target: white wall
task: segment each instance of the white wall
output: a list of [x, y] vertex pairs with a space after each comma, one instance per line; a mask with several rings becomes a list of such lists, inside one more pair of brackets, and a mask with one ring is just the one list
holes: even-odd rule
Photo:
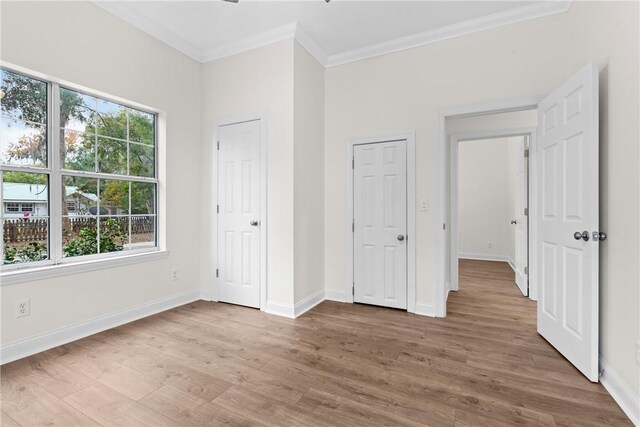
[[436, 250], [434, 234], [438, 232], [436, 221], [436, 148], [437, 116], [439, 109], [453, 106], [475, 104], [498, 99], [510, 99], [543, 95], [551, 91], [591, 60], [600, 64], [601, 102], [601, 228], [611, 236], [601, 247], [601, 355], [638, 395], [640, 370], [635, 363], [635, 343], [640, 335], [640, 321], [638, 311], [639, 246], [638, 167], [639, 65], [638, 2], [574, 2], [567, 13], [519, 23], [328, 69], [325, 82], [325, 188], [329, 190], [325, 194], [325, 281], [327, 289], [342, 289], [347, 281], [347, 237], [344, 232], [347, 220], [346, 191], [347, 160], [345, 146], [349, 139], [407, 129], [416, 129], [417, 199], [428, 199], [432, 208], [427, 212], [417, 211], [417, 303], [433, 304], [435, 299]]
[[[294, 298], [294, 268], [293, 264], [294, 236], [294, 161], [293, 138], [294, 133], [293, 60], [294, 56], [292, 39], [203, 65], [203, 139], [200, 154], [202, 173], [200, 178], [204, 185], [202, 189], [203, 212], [215, 212], [216, 198], [216, 172], [214, 160], [214, 130], [216, 121], [245, 115], [249, 113], [259, 113], [264, 115], [267, 147], [267, 218], [261, 221], [267, 228], [267, 300], [291, 306]], [[216, 233], [214, 215], [204, 217], [202, 223], [201, 259], [203, 266], [202, 278], [205, 289], [214, 293], [214, 273], [216, 266], [215, 237]]]
[[324, 289], [324, 95], [324, 68], [302, 47], [296, 42], [294, 48], [294, 246], [295, 262], [294, 269], [295, 295], [294, 302], [297, 303]]
[[[1, 59], [45, 74], [162, 110], [166, 113], [166, 175], [167, 229], [166, 240], [169, 258], [135, 265], [13, 285], [4, 284], [1, 288], [2, 346], [7, 344], [122, 311], [173, 295], [200, 290], [200, 261], [194, 254], [199, 233], [200, 209], [185, 209], [185, 206], [198, 206], [200, 202], [201, 90], [201, 65], [88, 2], [3, 2], [1, 21]], [[14, 301], [23, 298], [31, 299], [31, 315], [20, 319], [14, 317]], [[178, 281], [170, 281], [171, 269], [178, 269]]]
[[513, 264], [515, 249], [515, 226], [510, 224], [515, 212], [515, 181], [514, 168], [511, 164], [515, 159], [509, 158], [512, 153], [509, 146], [517, 144], [518, 138], [502, 138], [496, 139], [477, 140], [460, 142], [458, 148], [458, 252], [461, 257], [476, 257], [508, 261]]

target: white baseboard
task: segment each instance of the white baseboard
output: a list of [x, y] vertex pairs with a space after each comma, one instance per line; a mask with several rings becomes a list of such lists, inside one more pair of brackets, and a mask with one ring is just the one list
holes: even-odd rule
[[267, 313], [294, 319], [298, 317], [322, 302], [325, 300], [325, 290], [320, 290], [295, 304], [290, 304], [274, 301], [267, 301], [265, 311]]
[[180, 293], [153, 301], [119, 312], [103, 316], [84, 322], [62, 328], [43, 334], [6, 344], [0, 347], [0, 365], [16, 360], [98, 333], [127, 323], [201, 299], [201, 292], [197, 290]]
[[459, 252], [458, 257], [460, 259], [480, 260], [489, 261], [510, 262], [510, 257], [503, 255], [485, 254], [477, 253]]
[[201, 299], [205, 301], [216, 301], [218, 300], [214, 297], [213, 292], [202, 290], [200, 294]]
[[506, 262], [508, 263], [511, 268], [514, 272], [514, 273], [516, 272], [515, 263], [510, 257], [508, 257]]
[[635, 426], [640, 426], [640, 399], [620, 377], [601, 356], [599, 360], [602, 373], [600, 377], [600, 381], [605, 388], [628, 417]]
[[266, 303], [266, 307], [263, 311], [269, 314], [271, 314], [289, 318], [294, 319], [295, 317], [295, 308], [293, 304], [288, 304], [280, 302], [274, 301], [269, 301], [269, 299]]
[[429, 304], [416, 302], [416, 309], [414, 313], [418, 315], [420, 315], [432, 317], [436, 317], [435, 311], [435, 307], [433, 304]]
[[325, 291], [326, 290], [322, 289], [295, 304], [294, 309], [294, 314], [296, 318], [300, 316], [325, 300]]
[[332, 289], [328, 289], [326, 290], [325, 291], [325, 299], [327, 300], [339, 302], [347, 302], [347, 293], [344, 291]]

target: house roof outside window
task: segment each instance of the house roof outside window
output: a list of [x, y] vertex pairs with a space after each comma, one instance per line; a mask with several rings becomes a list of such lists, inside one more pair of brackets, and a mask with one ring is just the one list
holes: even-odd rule
[[[4, 182], [3, 185], [3, 202], [32, 202], [36, 203], [41, 202], [46, 203], [48, 200], [48, 196], [47, 185], [37, 184]], [[77, 186], [67, 186], [65, 189], [65, 193], [67, 197], [74, 195], [78, 195], [93, 201], [98, 201], [97, 195], [79, 190]]]

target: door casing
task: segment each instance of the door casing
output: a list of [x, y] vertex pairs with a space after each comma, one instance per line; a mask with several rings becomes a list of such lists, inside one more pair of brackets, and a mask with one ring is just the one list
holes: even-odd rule
[[[216, 205], [220, 205], [218, 188], [219, 176], [219, 152], [217, 148], [219, 127], [259, 120], [260, 124], [260, 204], [260, 286], [260, 310], [265, 310], [267, 297], [267, 234], [268, 228], [267, 205], [267, 141], [265, 115], [261, 113], [249, 113], [241, 115], [218, 119], [214, 121], [213, 148], [212, 164], [215, 170], [216, 184], [211, 186], [212, 198]], [[215, 263], [212, 263], [210, 275], [214, 279], [209, 291], [205, 291], [205, 298], [212, 301], [218, 301], [218, 286], [219, 282], [215, 270], [219, 268], [220, 262], [217, 249], [219, 240], [218, 231], [218, 218], [216, 210], [216, 206], [212, 206], [212, 221], [213, 227], [211, 247], [215, 249]]]
[[348, 141], [346, 163], [348, 188], [347, 193], [347, 222], [346, 226], [347, 246], [347, 264], [348, 268], [347, 281], [344, 286], [344, 293], [339, 299], [349, 303], [353, 303], [354, 261], [354, 250], [352, 225], [354, 218], [354, 208], [353, 199], [354, 189], [352, 161], [353, 161], [353, 149], [355, 145], [379, 143], [406, 140], [407, 170], [407, 205], [406, 209], [407, 217], [407, 311], [411, 313], [433, 315], [432, 305], [416, 303], [416, 265], [415, 248], [416, 236], [415, 231], [416, 209], [416, 173], [415, 150], [415, 129], [402, 132], [393, 133], [376, 136], [360, 138]]
[[[458, 150], [459, 142], [481, 140], [524, 136], [529, 138], [529, 173], [531, 179], [531, 168], [535, 159], [530, 155], [535, 144], [537, 128], [533, 127], [506, 129], [484, 131], [474, 131], [452, 134], [449, 138], [449, 196], [447, 201], [449, 208], [449, 239], [450, 279], [449, 290], [457, 291], [459, 287], [458, 278], [458, 265], [457, 261], [459, 248], [458, 241]], [[532, 269], [532, 253], [535, 257], [535, 247], [532, 243], [535, 233], [532, 218], [532, 207], [535, 195], [529, 193], [529, 239], [528, 243], [529, 261], [529, 273]], [[529, 298], [537, 301], [537, 285], [531, 281], [531, 272], [529, 278]], [[528, 179], [529, 192], [534, 180]]]
[[[450, 167], [450, 145], [448, 136], [446, 132], [446, 119], [478, 116], [488, 114], [502, 113], [536, 109], [544, 96], [525, 98], [491, 102], [443, 109], [438, 112], [436, 132], [437, 148], [435, 174], [436, 173], [438, 210], [434, 216], [433, 232], [436, 237], [436, 282], [434, 316], [439, 317], [446, 317], [446, 303], [450, 286], [447, 282], [447, 265], [451, 258], [451, 252], [446, 247], [450, 243], [449, 234], [450, 223], [449, 212], [450, 193], [449, 189]], [[536, 210], [535, 198], [529, 198], [529, 216], [530, 220], [529, 229], [529, 278], [530, 286], [537, 283], [535, 250], [532, 251], [531, 242], [535, 242], [537, 226], [530, 218], [535, 218]], [[530, 170], [529, 195], [535, 195], [536, 185], [536, 179], [535, 170]], [[533, 137], [530, 146], [529, 168], [533, 168], [535, 164], [535, 142]], [[537, 299], [536, 293], [533, 299]]]

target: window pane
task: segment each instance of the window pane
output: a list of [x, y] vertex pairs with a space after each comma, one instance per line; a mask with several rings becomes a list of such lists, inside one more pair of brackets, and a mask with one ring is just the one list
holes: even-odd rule
[[149, 183], [131, 182], [131, 207], [133, 215], [144, 215], [155, 214], [156, 212], [155, 184]]
[[146, 247], [152, 247], [156, 246], [155, 235], [156, 217], [152, 216], [143, 216], [131, 215], [131, 242], [130, 249], [138, 249]]
[[73, 257], [77, 256], [90, 255], [98, 253], [97, 232], [97, 219], [94, 217], [63, 217], [63, 257]]
[[[68, 177], [63, 177], [64, 196], [63, 205], [63, 215], [68, 216], [76, 216], [97, 215], [98, 195], [98, 180], [91, 178]], [[70, 205], [74, 209], [69, 209]]]
[[98, 172], [114, 174], [126, 174], [127, 170], [127, 143], [107, 138], [99, 137], [98, 140]]
[[96, 126], [96, 132], [98, 135], [127, 140], [127, 110], [125, 107], [115, 103], [99, 99], [98, 100], [98, 106]]
[[129, 148], [130, 152], [130, 170], [129, 174], [132, 176], [149, 177], [155, 177], [155, 150], [153, 146], [150, 146], [132, 143]]
[[81, 132], [92, 132], [95, 128], [95, 123], [97, 106], [97, 102], [96, 98], [72, 90], [60, 88], [60, 127]]
[[100, 180], [100, 192], [99, 197], [101, 209], [101, 214], [106, 211], [106, 215], [127, 215], [129, 212], [129, 182], [125, 181], [107, 180]]
[[115, 252], [124, 250], [124, 246], [129, 243], [129, 217], [100, 217], [99, 242], [99, 253]]
[[2, 172], [3, 203], [2, 216], [4, 252], [3, 264], [15, 264], [39, 261], [48, 259], [49, 215], [49, 203], [48, 176], [44, 174], [17, 172]]
[[64, 149], [63, 156], [64, 156], [63, 163], [65, 169], [83, 171], [95, 172], [96, 152], [96, 138], [94, 135], [67, 130], [63, 130]]
[[3, 116], [11, 117], [17, 119], [37, 124], [47, 124], [46, 112], [47, 100], [47, 83], [22, 75], [3, 70], [0, 70], [0, 99], [2, 99], [0, 107]]
[[4, 117], [0, 117], [0, 161], [5, 164], [18, 165], [25, 165], [42, 167], [46, 167], [47, 161], [46, 126], [30, 123], [15, 119]]
[[151, 114], [131, 109], [129, 112], [129, 139], [132, 141], [148, 144], [155, 144], [155, 116]]

